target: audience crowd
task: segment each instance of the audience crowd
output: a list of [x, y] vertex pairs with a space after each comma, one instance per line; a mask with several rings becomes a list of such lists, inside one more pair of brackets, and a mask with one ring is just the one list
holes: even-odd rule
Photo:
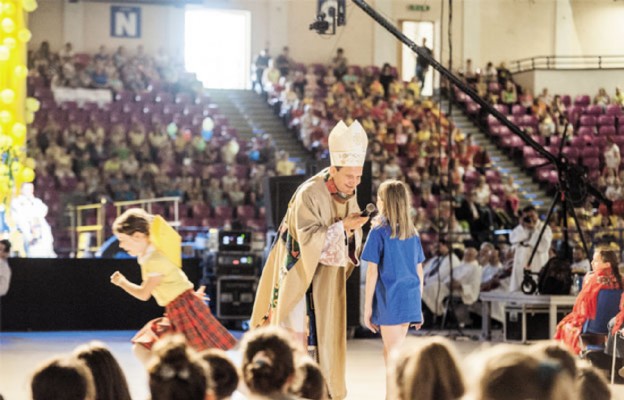
[[[389, 362], [387, 398], [397, 399], [448, 400], [464, 399], [505, 400], [523, 399], [562, 400], [608, 399], [612, 396], [603, 373], [576, 357], [558, 342], [544, 342], [528, 347], [501, 345], [484, 350], [477, 350], [460, 359], [453, 343], [441, 337], [424, 337], [416, 340], [412, 346], [392, 355]], [[326, 382], [317, 364], [292, 339], [289, 333], [281, 328], [272, 327], [253, 330], [243, 336], [240, 349], [242, 360], [239, 367], [230, 360], [230, 354], [212, 349], [199, 354], [187, 344], [182, 336], [166, 336], [154, 345], [153, 355], [146, 366], [151, 400], [188, 400], [229, 399], [236, 391], [239, 398], [285, 400], [328, 400]], [[79, 346], [72, 354], [60, 355], [42, 364], [32, 375], [30, 387], [33, 400], [40, 400], [64, 398], [70, 400], [109, 400], [130, 399], [129, 383], [115, 357], [103, 343], [93, 342]], [[131, 385], [141, 384], [135, 381]]]

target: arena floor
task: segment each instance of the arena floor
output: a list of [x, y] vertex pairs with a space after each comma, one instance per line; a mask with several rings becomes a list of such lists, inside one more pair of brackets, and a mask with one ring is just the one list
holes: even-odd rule
[[[56, 355], [72, 351], [77, 345], [92, 340], [100, 340], [106, 343], [118, 359], [126, 374], [133, 398], [139, 400], [148, 399], [147, 378], [143, 367], [132, 353], [129, 341], [134, 331], [77, 331], [75, 332], [0, 332], [0, 392], [6, 400], [25, 400], [29, 398], [29, 377], [33, 370], [43, 361]], [[349, 391], [348, 399], [380, 400], [385, 398], [385, 371], [382, 353], [382, 343], [380, 339], [352, 339], [348, 343], [347, 383]], [[494, 332], [494, 340], [490, 342], [482, 342], [461, 338], [454, 341], [463, 359], [482, 348], [492, 346], [501, 343], [501, 336], [499, 332]], [[614, 394], [613, 399], [624, 399], [624, 385], [615, 385], [611, 387]], [[423, 333], [408, 336], [408, 345], [421, 339]], [[235, 350], [230, 352], [232, 358], [236, 363], [240, 363], [240, 354]], [[453, 332], [429, 332], [424, 334], [441, 334], [454, 333]], [[245, 398], [238, 393], [233, 399], [240, 400]], [[470, 335], [478, 335], [477, 331], [470, 331]]]

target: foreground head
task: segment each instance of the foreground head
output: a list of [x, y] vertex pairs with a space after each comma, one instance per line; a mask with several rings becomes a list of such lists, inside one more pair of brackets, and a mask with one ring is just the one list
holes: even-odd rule
[[573, 382], [568, 373], [565, 373], [559, 362], [552, 360], [545, 360], [541, 357], [534, 356], [526, 351], [514, 349], [491, 357], [486, 361], [479, 380], [480, 400], [521, 400], [530, 399], [553, 400], [576, 399]]
[[218, 349], [210, 349], [202, 352], [200, 355], [208, 364], [211, 383], [215, 386], [213, 391], [217, 400], [226, 399], [230, 397], [233, 394], [237, 387], [239, 382], [239, 377], [237, 368], [228, 357], [225, 351]]
[[451, 400], [461, 398], [465, 391], [464, 379], [460, 371], [453, 346], [448, 340], [438, 337], [424, 339], [421, 345], [401, 354], [396, 362], [394, 372], [394, 381], [396, 385], [396, 398], [400, 400], [407, 400], [416, 398], [424, 400]]
[[612, 398], [610, 389], [607, 381], [601, 371], [589, 364], [581, 364], [578, 370], [578, 374], [576, 380], [577, 392], [579, 396], [579, 400], [591, 400], [602, 399], [607, 400]]
[[168, 336], [156, 343], [153, 350], [155, 357], [148, 367], [150, 391], [152, 400], [205, 400], [207, 391], [211, 388], [208, 384], [209, 371], [207, 365], [195, 351], [188, 347], [183, 336], [179, 335]]
[[33, 400], [56, 400], [60, 399], [69, 400], [95, 400], [95, 390], [92, 375], [85, 363], [80, 360], [73, 358], [55, 358], [41, 366], [34, 374], [31, 381], [31, 392]]
[[93, 341], [78, 347], [74, 350], [75, 357], [85, 362], [90, 370], [94, 380], [97, 397], [97, 400], [130, 400], [131, 398], [127, 382], [124, 374], [116, 359], [103, 343], [97, 341]]
[[326, 381], [319, 366], [314, 360], [307, 356], [302, 356], [297, 360], [295, 381], [291, 387], [291, 391], [296, 395], [301, 398], [313, 400], [324, 400], [328, 398], [327, 387]]
[[249, 332], [244, 336], [241, 346], [243, 355], [242, 366], [242, 374], [246, 385], [253, 394], [270, 395], [285, 392], [295, 372], [294, 363], [294, 347], [288, 332], [278, 328], [270, 327], [257, 329]]
[[547, 358], [559, 362], [564, 371], [568, 373], [569, 377], [574, 380], [577, 375], [577, 364], [575, 355], [571, 353], [566, 345], [559, 341], [550, 341], [540, 342], [532, 346], [537, 351], [538, 355], [542, 355]]

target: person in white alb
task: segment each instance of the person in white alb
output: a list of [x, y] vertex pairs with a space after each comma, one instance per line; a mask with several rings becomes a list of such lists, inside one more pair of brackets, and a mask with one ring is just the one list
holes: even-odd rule
[[8, 263], [8, 258], [10, 254], [11, 244], [8, 240], [4, 239], [0, 241], [0, 296], [4, 296], [8, 292], [10, 284], [11, 276], [11, 270]]
[[[544, 222], [540, 220], [536, 208], [530, 204], [524, 208], [520, 220], [520, 224], [514, 228], [510, 235], [510, 243], [514, 251], [514, 260], [509, 289], [510, 292], [520, 291], [524, 277], [525, 269], [529, 269], [534, 273], [538, 273], [548, 260], [552, 237], [552, 232], [549, 226], [546, 227], [542, 236], [538, 241]], [[529, 259], [534, 248], [536, 248], [535, 254], [529, 267]]]
[[425, 280], [425, 286], [423, 296], [423, 300], [429, 309], [436, 315], [442, 315], [445, 309], [445, 299], [450, 295], [452, 286], [453, 297], [461, 298], [462, 303], [466, 305], [470, 305], [477, 301], [480, 292], [481, 276], [482, 270], [477, 261], [478, 251], [474, 248], [470, 247], [466, 249], [462, 262], [455, 263], [455, 257], [453, 262], [452, 281], [449, 268], [449, 274], [445, 273], [444, 277], [440, 279], [439, 286], [435, 277], [429, 281]]

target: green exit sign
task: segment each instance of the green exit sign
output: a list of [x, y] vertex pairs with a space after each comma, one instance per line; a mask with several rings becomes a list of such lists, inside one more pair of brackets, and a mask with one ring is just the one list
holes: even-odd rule
[[406, 8], [411, 11], [419, 11], [417, 12], [429, 11], [430, 9], [430, 5], [426, 4], [411, 4]]

